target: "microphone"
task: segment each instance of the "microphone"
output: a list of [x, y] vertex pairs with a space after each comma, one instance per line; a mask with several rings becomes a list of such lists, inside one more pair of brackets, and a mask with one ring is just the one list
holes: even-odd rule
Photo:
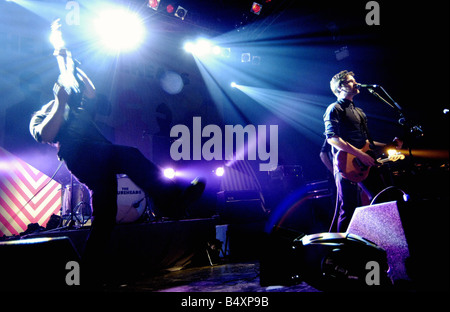
[[372, 84], [357, 84], [357, 89], [366, 88], [378, 88], [379, 86], [380, 85]]

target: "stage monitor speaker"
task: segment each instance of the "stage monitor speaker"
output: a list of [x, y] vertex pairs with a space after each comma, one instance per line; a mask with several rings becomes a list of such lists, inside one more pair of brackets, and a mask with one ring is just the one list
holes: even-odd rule
[[405, 264], [410, 255], [409, 248], [398, 207], [398, 202], [394, 201], [379, 204], [360, 207], [356, 209], [346, 232], [358, 235], [373, 242], [385, 250], [386, 250], [388, 262], [390, 269], [389, 273], [393, 281], [404, 280], [410, 280]]
[[0, 242], [0, 291], [46, 291], [55, 290], [59, 291], [73, 287], [66, 282], [66, 278], [75, 267], [69, 265], [67, 269], [66, 266], [70, 261], [75, 261], [79, 264], [80, 258], [71, 241], [68, 237], [49, 238], [43, 237], [39, 238], [20, 239]]
[[440, 290], [449, 288], [449, 271], [448, 267], [449, 255], [449, 208], [449, 200], [445, 196], [441, 198], [419, 199], [405, 201], [395, 201], [360, 207], [356, 209], [348, 228], [346, 232], [358, 235], [375, 243], [386, 251], [390, 268], [390, 275], [395, 284], [411, 285], [417, 289], [423, 289], [428, 291], [432, 289]]
[[[307, 235], [288, 229], [276, 228], [268, 235], [265, 246], [265, 252], [260, 262], [260, 282], [261, 286], [278, 285], [292, 285], [304, 281], [310, 286], [320, 290], [329, 291], [341, 291], [346, 290], [369, 291], [388, 290], [392, 285], [387, 275], [388, 266], [386, 252], [381, 248], [359, 236], [346, 233], [322, 233]], [[373, 278], [367, 267], [373, 260], [378, 264], [378, 273], [376, 281], [368, 282], [367, 278]]]
[[294, 241], [293, 248], [298, 250], [298, 255], [301, 260], [298, 272], [299, 277], [310, 285], [318, 289], [326, 291], [383, 291], [391, 289], [392, 283], [387, 274], [388, 268], [386, 251], [373, 243], [357, 235], [346, 233], [330, 233], [326, 232], [304, 236]]

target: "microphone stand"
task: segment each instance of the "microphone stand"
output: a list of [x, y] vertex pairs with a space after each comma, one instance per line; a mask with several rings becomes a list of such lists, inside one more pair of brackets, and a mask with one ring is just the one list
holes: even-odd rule
[[379, 87], [389, 98], [393, 103], [392, 105], [389, 101], [388, 101], [382, 97], [376, 92], [371, 88], [368, 88], [368, 91], [376, 97], [391, 107], [391, 108], [396, 109], [400, 116], [400, 118], [405, 118], [403, 114], [402, 109], [389, 95], [384, 89], [382, 86], [379, 86]]
[[[389, 98], [392, 103], [391, 103], [378, 94], [373, 88], [368, 88], [369, 92], [380, 100], [388, 105], [392, 108], [396, 110], [400, 117], [398, 121], [400, 125], [409, 127], [409, 134], [413, 134], [415, 133], [420, 135], [418, 136], [423, 136], [423, 130], [422, 130], [420, 125], [417, 124], [415, 125], [409, 120], [404, 115], [402, 107], [392, 99], [392, 98], [386, 91], [382, 86], [378, 86], [386, 95]], [[409, 155], [412, 156], [412, 151], [411, 144], [408, 144]]]

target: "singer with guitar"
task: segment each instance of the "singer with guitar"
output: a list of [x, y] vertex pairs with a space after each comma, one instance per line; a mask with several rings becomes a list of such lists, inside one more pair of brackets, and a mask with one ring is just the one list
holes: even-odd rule
[[[354, 73], [344, 70], [335, 75], [330, 82], [330, 87], [338, 100], [328, 106], [324, 115], [325, 134], [328, 143], [332, 146], [334, 158], [333, 162], [335, 183], [337, 188], [337, 197], [335, 214], [329, 232], [345, 232], [356, 208], [361, 206], [361, 187], [372, 197], [386, 187], [381, 177], [377, 172], [377, 161], [375, 156], [368, 151], [384, 148], [386, 144], [373, 141], [370, 136], [367, 125], [367, 118], [362, 110], [354, 105], [353, 98], [360, 93], [359, 86], [354, 77]], [[393, 142], [396, 148], [401, 148], [403, 143], [400, 139], [395, 138]]]
[[166, 216], [181, 217], [188, 202], [192, 202], [200, 197], [205, 187], [203, 181], [195, 180], [184, 190], [175, 182], [165, 179], [159, 167], [150, 161], [136, 148], [114, 144], [105, 138], [95, 124], [89, 109], [89, 105], [95, 105], [96, 92], [93, 83], [83, 71], [76, 66], [76, 62], [71, 58], [71, 54], [64, 46], [60, 31], [60, 26], [57, 22], [52, 25], [52, 36], [57, 38], [53, 42], [60, 72], [60, 76], [54, 86], [54, 99], [44, 106], [32, 116], [30, 123], [30, 132], [37, 142], [52, 144], [58, 148], [58, 157], [65, 162], [68, 168], [78, 180], [89, 188], [92, 194], [93, 219], [88, 239], [82, 257], [82, 281], [97, 286], [103, 285], [103, 280], [110, 272], [102, 272], [108, 262], [105, 258], [105, 250], [116, 222], [117, 206], [117, 191], [118, 187], [117, 174], [126, 174], [134, 183], [148, 194], [160, 211], [166, 208]]

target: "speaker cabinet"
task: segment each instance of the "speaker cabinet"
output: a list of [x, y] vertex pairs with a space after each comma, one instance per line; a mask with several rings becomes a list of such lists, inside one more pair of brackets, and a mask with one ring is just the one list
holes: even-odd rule
[[410, 200], [406, 202], [401, 201], [384, 203], [360, 207], [356, 209], [348, 228], [348, 233], [356, 234], [375, 243], [386, 251], [390, 268], [389, 274], [394, 283], [411, 285], [415, 289], [422, 290], [438, 290], [449, 289], [449, 271], [448, 267], [449, 259], [449, 202], [447, 197]]
[[13, 240], [0, 242], [0, 290], [5, 291], [32, 291], [55, 290], [60, 291], [66, 289], [70, 286], [66, 282], [66, 278], [73, 267], [69, 265], [67, 270], [66, 265], [71, 261], [75, 261], [79, 264], [79, 256], [68, 237], [48, 238], [34, 238]]
[[[275, 228], [267, 237], [264, 254], [260, 261], [260, 282], [261, 286], [276, 285], [292, 285], [303, 281], [312, 287], [326, 291], [373, 291], [390, 289], [391, 282], [386, 273], [388, 267], [386, 253], [383, 249], [357, 235], [345, 233], [320, 233], [309, 235], [305, 235], [289, 229]], [[368, 271], [366, 265], [374, 260], [379, 266], [376, 286], [367, 282]]]
[[400, 279], [409, 280], [405, 265], [406, 260], [410, 257], [408, 244], [401, 220], [397, 202], [392, 200], [392, 202], [360, 207], [355, 210], [354, 214], [347, 230], [348, 233], [355, 234], [365, 238], [375, 243], [386, 251], [391, 278], [395, 281]]

